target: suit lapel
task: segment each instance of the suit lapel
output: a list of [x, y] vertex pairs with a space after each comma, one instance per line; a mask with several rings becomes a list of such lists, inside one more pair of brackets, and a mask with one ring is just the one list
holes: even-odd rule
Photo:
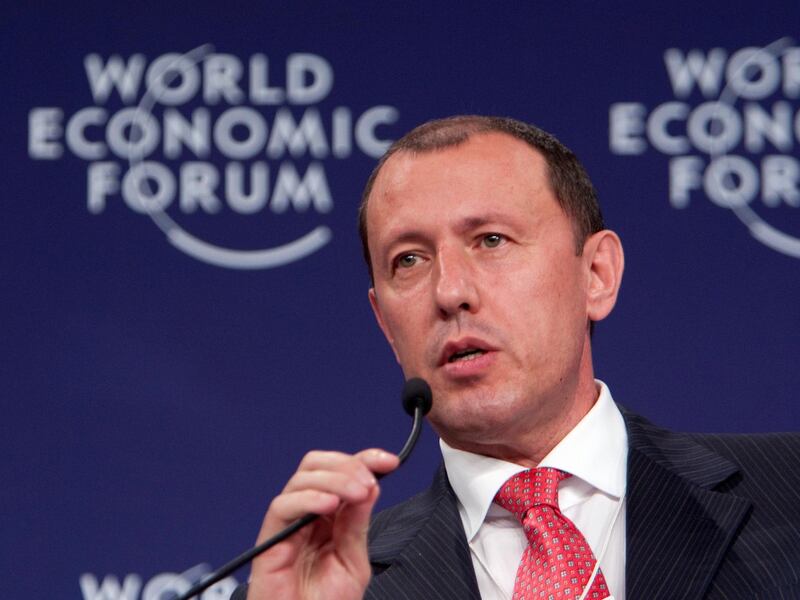
[[629, 443], [626, 525], [626, 596], [632, 599], [645, 598], [652, 600], [665, 598], [698, 599], [703, 597], [750, 506], [748, 501], [713, 491], [713, 487], [735, 474], [738, 468], [730, 462], [693, 441], [687, 436], [658, 429], [642, 418], [623, 411], [628, 429]]
[[450, 487], [445, 470], [441, 466], [431, 488], [424, 494], [399, 507], [386, 521], [391, 524], [384, 528], [377, 523], [379, 531], [370, 542], [370, 557], [375, 573], [364, 599], [398, 600], [404, 599], [435, 598], [439, 600], [480, 600], [471, 559], [453, 491]]

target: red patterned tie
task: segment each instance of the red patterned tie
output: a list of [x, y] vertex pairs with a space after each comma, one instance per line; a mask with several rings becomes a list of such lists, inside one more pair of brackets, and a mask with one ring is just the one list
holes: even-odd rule
[[[558, 504], [558, 483], [571, 475], [556, 469], [543, 467], [518, 473], [506, 482], [495, 497], [495, 502], [512, 513], [523, 525], [529, 544], [523, 554], [517, 573], [512, 600], [576, 600], [580, 597], [593, 572], [596, 560], [585, 538], [570, 520], [561, 513]], [[603, 574], [599, 570], [585, 598], [594, 600], [606, 598], [610, 596]]]

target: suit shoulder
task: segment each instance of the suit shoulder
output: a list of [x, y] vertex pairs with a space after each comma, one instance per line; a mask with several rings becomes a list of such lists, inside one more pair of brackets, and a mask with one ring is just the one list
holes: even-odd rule
[[761, 466], [766, 462], [772, 462], [797, 468], [800, 464], [800, 433], [792, 432], [776, 433], [736, 434], [732, 433], [712, 434], [705, 433], [686, 434], [694, 441], [722, 455], [743, 467], [748, 466]]
[[[736, 495], [747, 497], [754, 501], [756, 506], [795, 507], [800, 503], [800, 433], [765, 433], [763, 434], [690, 434], [694, 440], [729, 460], [739, 468], [739, 472], [732, 478], [723, 484], [720, 491], [728, 491]], [[795, 524], [800, 524], [800, 512], [792, 510], [787, 514], [795, 514], [791, 519]]]

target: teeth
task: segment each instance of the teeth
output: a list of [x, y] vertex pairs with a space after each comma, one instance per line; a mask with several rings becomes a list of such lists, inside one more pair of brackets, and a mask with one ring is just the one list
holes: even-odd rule
[[449, 360], [449, 362], [466, 361], [473, 360], [484, 353], [484, 351], [477, 349], [470, 349], [454, 354]]

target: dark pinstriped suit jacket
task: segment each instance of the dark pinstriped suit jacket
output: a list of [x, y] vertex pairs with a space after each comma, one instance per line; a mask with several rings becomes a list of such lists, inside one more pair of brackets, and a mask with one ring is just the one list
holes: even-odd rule
[[[728, 435], [678, 434], [657, 428], [639, 416], [623, 411], [629, 436], [628, 479], [626, 518], [626, 600], [800, 599], [800, 434]], [[376, 515], [370, 530], [370, 554], [374, 575], [366, 593], [366, 600], [480, 600], [479, 594], [455, 496], [441, 467], [431, 487], [420, 495]]]

